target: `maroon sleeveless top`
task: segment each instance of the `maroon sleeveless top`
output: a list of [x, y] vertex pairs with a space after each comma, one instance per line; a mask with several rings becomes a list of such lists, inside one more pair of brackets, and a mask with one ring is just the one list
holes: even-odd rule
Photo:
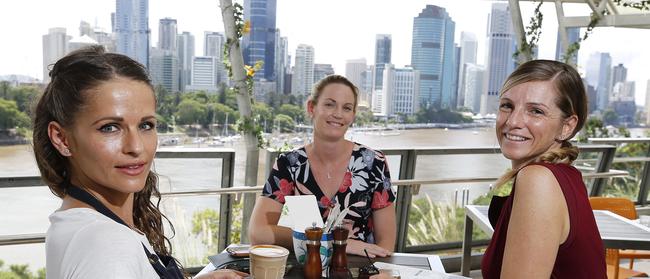
[[[587, 278], [592, 279], [607, 278], [603, 243], [599, 233], [591, 207], [589, 203], [586, 188], [580, 172], [571, 165], [563, 164], [533, 163], [545, 167], [552, 171], [560, 186], [564, 195], [568, 210], [570, 222], [570, 230], [566, 241], [559, 246], [554, 266], [550, 278]], [[490, 215], [499, 216], [495, 226], [492, 220], [494, 233], [482, 260], [482, 274], [484, 279], [500, 278], [502, 264], [509, 222], [511, 214], [516, 183], [512, 189], [511, 195], [507, 197], [494, 197], [490, 207]], [[500, 212], [493, 213], [493, 209], [497, 209], [502, 206]]]

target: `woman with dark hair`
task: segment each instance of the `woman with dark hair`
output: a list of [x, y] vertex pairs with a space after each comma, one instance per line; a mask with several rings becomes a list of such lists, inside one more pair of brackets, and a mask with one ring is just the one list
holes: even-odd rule
[[500, 101], [496, 124], [496, 133], [503, 155], [512, 162], [512, 170], [503, 175], [497, 183], [498, 187], [513, 179], [512, 191], [508, 197], [493, 197], [489, 211], [490, 221], [495, 230], [482, 261], [482, 278], [607, 278], [603, 244], [589, 203], [585, 185], [580, 172], [570, 164], [578, 157], [578, 149], [568, 141], [584, 126], [587, 115], [587, 100], [582, 79], [573, 67], [560, 62], [547, 60], [534, 60], [521, 65], [506, 80], [500, 94]]
[[[171, 252], [170, 242], [163, 232], [163, 216], [159, 209], [160, 195], [157, 188], [157, 175], [150, 170], [157, 146], [155, 107], [155, 95], [145, 68], [127, 56], [105, 52], [101, 45], [74, 51], [55, 63], [50, 73], [51, 80], [35, 107], [33, 142], [35, 156], [42, 178], [54, 194], [62, 199], [62, 206], [50, 216], [51, 224], [46, 237], [46, 270], [48, 278], [184, 278]], [[244, 274], [221, 270], [200, 278], [240, 278]]]
[[390, 255], [394, 248], [396, 235], [395, 209], [393, 204], [395, 197], [391, 187], [389, 171], [385, 156], [380, 152], [360, 144], [346, 140], [344, 136], [355, 117], [358, 97], [358, 90], [347, 78], [337, 75], [329, 75], [316, 84], [312, 94], [307, 102], [307, 111], [313, 123], [313, 142], [305, 146], [280, 155], [276, 161], [265, 185], [262, 196], [257, 201], [249, 225], [249, 236], [253, 244], [277, 244], [292, 249], [292, 234], [291, 229], [277, 225], [283, 204], [287, 195], [315, 195], [324, 223], [331, 209], [338, 203], [341, 209], [351, 207], [344, 220], [344, 224], [349, 230], [349, 239], [347, 243], [347, 253], [363, 255], [366, 249], [371, 257]]

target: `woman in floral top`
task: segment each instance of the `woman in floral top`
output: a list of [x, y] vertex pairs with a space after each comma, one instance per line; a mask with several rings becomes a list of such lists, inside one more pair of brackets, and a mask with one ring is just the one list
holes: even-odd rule
[[390, 177], [386, 159], [382, 153], [357, 143], [346, 140], [344, 136], [355, 117], [357, 102], [357, 88], [343, 76], [331, 75], [318, 82], [307, 104], [307, 110], [313, 122], [314, 129], [313, 142], [303, 147], [280, 155], [277, 159], [266, 183], [261, 197], [257, 200], [249, 226], [249, 236], [253, 244], [276, 244], [292, 248], [291, 229], [277, 225], [285, 195], [315, 195], [324, 222], [327, 218], [330, 211], [337, 203], [341, 209], [351, 207], [343, 223], [350, 229], [347, 252], [353, 254], [364, 255], [364, 249], [373, 257], [390, 255], [394, 248], [396, 235], [395, 209], [393, 203], [396, 197], [391, 188]]

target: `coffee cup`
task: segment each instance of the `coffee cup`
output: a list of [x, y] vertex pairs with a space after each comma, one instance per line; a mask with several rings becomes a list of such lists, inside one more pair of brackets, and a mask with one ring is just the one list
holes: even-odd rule
[[284, 277], [287, 259], [290, 252], [284, 247], [273, 245], [255, 245], [250, 248], [250, 273], [254, 279], [279, 279]]

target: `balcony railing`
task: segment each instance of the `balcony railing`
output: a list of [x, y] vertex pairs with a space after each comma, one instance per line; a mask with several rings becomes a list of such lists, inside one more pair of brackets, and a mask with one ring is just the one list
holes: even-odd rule
[[[499, 155], [500, 149], [493, 147], [481, 147], [459, 148], [432, 147], [428, 148], [399, 149], [395, 148], [381, 150], [388, 156], [397, 156], [399, 160], [398, 175], [394, 177], [393, 184], [397, 191], [396, 211], [398, 226], [396, 250], [404, 252], [431, 251], [461, 248], [460, 240], [449, 242], [420, 245], [407, 245], [410, 212], [414, 195], [418, 195], [422, 191], [434, 186], [474, 183], [490, 183], [495, 181], [501, 173], [483, 177], [434, 177], [428, 177], [424, 179], [415, 179], [417, 162], [422, 161], [421, 156], [439, 156], [484, 154]], [[179, 158], [186, 159], [221, 159], [221, 180], [218, 188], [207, 190], [172, 191], [161, 193], [163, 199], [187, 196], [199, 196], [214, 195], [220, 197], [219, 210], [218, 249], [222, 249], [230, 243], [233, 203], [242, 193], [261, 193], [262, 186], [247, 186], [233, 187], [235, 151], [231, 149], [211, 149], [182, 149], [160, 150], [155, 157], [159, 159]], [[585, 157], [577, 161], [585, 179], [592, 180], [589, 186], [591, 195], [600, 195], [606, 186], [607, 180], [613, 177], [622, 177], [630, 175], [626, 171], [609, 169], [613, 162], [636, 160], [644, 162], [644, 175], [638, 195], [640, 204], [645, 204], [648, 190], [645, 186], [650, 156], [624, 159], [616, 157], [616, 145], [600, 144], [601, 139], [591, 139], [592, 144], [578, 146]], [[15, 245], [44, 242], [44, 233], [31, 234], [9, 235], [0, 236], [0, 245]], [[44, 186], [39, 177], [0, 177], [0, 188]], [[267, 150], [265, 174], [268, 174], [278, 153]], [[605, 142], [621, 144], [640, 141], [635, 139], [628, 139], [628, 141]], [[650, 143], [650, 139], [645, 139], [642, 143]]]

